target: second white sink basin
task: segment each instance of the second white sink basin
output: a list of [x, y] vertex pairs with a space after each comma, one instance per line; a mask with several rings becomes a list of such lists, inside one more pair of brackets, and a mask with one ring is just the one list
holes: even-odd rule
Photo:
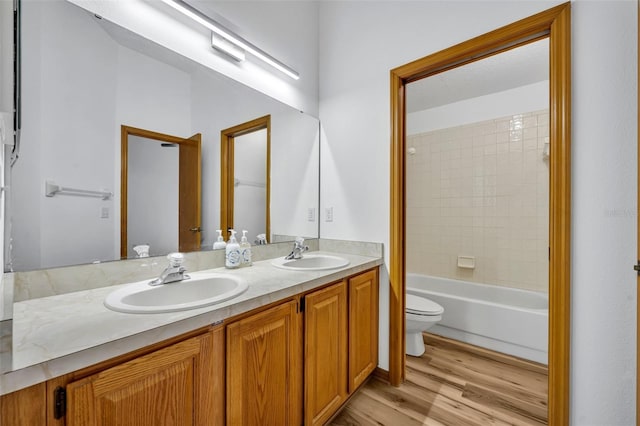
[[155, 286], [149, 286], [149, 280], [138, 282], [120, 288], [107, 295], [104, 303], [107, 308], [115, 311], [129, 313], [158, 313], [178, 311], [193, 309], [211, 305], [231, 299], [243, 293], [249, 287], [245, 282], [234, 276], [216, 273], [201, 272], [189, 273], [191, 278], [183, 281]]
[[310, 271], [334, 269], [345, 267], [349, 264], [349, 260], [342, 257], [332, 255], [320, 254], [304, 254], [301, 259], [294, 259], [288, 260], [284, 258], [278, 258], [272, 261], [272, 265], [284, 269], [302, 271]]

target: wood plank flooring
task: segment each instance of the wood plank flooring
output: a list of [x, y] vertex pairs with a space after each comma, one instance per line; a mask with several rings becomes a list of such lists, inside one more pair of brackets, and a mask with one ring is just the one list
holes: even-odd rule
[[547, 425], [547, 367], [542, 365], [445, 338], [425, 333], [426, 351], [422, 357], [407, 357], [406, 380], [398, 389], [374, 378], [364, 385], [330, 424], [336, 426], [358, 426], [381, 425], [387, 426], [438, 425], [454, 426], [463, 425]]

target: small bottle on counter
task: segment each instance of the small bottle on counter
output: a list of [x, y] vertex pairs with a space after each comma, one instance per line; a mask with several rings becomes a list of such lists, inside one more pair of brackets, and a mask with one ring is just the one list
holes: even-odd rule
[[251, 245], [248, 241], [247, 236], [247, 229], [242, 231], [243, 234], [241, 240], [240, 246], [241, 258], [242, 256], [241, 262], [241, 266], [243, 267], [252, 265], [252, 258]]
[[217, 240], [218, 241], [214, 242], [213, 247], [214, 250], [221, 249], [225, 249], [226, 247], [226, 243], [223, 238], [222, 235], [222, 231], [220, 230], [216, 230], [216, 231], [218, 234]]
[[225, 248], [226, 249], [225, 256], [225, 267], [230, 269], [234, 269], [240, 267], [242, 256], [241, 258], [240, 247], [235, 237], [236, 231], [231, 228], [231, 236]]

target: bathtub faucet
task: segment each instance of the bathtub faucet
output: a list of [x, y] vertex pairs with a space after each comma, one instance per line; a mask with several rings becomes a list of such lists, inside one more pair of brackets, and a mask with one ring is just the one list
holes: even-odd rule
[[284, 258], [287, 260], [297, 259], [301, 259], [303, 256], [303, 252], [308, 251], [309, 247], [304, 245], [304, 238], [300, 237], [297, 237], [294, 242], [294, 246], [292, 252]]

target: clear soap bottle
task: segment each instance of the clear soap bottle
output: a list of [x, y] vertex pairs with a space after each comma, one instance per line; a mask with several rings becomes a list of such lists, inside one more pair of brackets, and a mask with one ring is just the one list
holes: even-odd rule
[[251, 245], [248, 241], [247, 236], [247, 229], [242, 231], [243, 234], [241, 240], [240, 246], [241, 258], [242, 256], [241, 265], [243, 267], [252, 265], [252, 258]]

